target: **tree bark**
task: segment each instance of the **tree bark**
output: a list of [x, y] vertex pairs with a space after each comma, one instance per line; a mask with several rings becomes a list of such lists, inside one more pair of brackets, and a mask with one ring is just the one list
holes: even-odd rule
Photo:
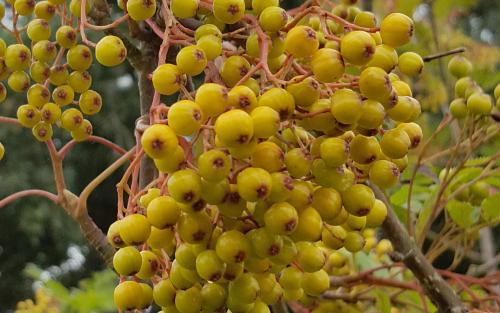
[[403, 262], [412, 272], [422, 286], [426, 294], [435, 305], [440, 313], [463, 313], [468, 311], [455, 292], [439, 274], [429, 261], [425, 257], [417, 246], [413, 238], [410, 237], [406, 229], [401, 223], [391, 207], [385, 196], [379, 189], [372, 185], [373, 190], [378, 198], [385, 203], [388, 209], [388, 214], [386, 219], [382, 226], [382, 228], [387, 238], [391, 241], [394, 248], [394, 252], [391, 256], [395, 262]]

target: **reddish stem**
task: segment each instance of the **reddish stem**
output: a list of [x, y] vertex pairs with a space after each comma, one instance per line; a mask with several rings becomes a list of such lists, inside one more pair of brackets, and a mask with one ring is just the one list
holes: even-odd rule
[[15, 201], [20, 199], [24, 197], [33, 196], [43, 197], [48, 199], [53, 202], [56, 203], [58, 202], [58, 196], [50, 192], [43, 190], [35, 189], [31, 189], [29, 190], [25, 190], [12, 194], [1, 200], [0, 201], [0, 208], [2, 208]]

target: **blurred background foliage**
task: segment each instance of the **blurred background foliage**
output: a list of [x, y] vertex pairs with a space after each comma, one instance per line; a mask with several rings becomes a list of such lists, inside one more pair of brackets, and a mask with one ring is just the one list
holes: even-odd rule
[[[100, 258], [86, 246], [77, 225], [58, 207], [37, 198], [28, 198], [16, 202], [0, 210], [0, 312], [12, 312], [18, 301], [32, 298], [41, 303], [59, 308], [64, 312], [112, 312], [112, 287], [116, 280], [114, 273], [106, 269]], [[413, 42], [403, 48], [425, 55], [462, 46], [467, 48], [466, 55], [475, 66], [472, 76], [489, 94], [500, 79], [499, 63], [500, 59], [498, 20], [500, 9], [500, 0], [360, 0], [360, 7], [374, 11], [380, 19], [389, 12], [400, 11], [413, 17], [416, 22], [416, 35]], [[132, 69], [127, 64], [113, 69], [105, 69], [99, 66], [92, 66], [93, 86], [104, 98], [103, 112], [91, 118], [95, 134], [108, 138], [126, 148], [133, 146], [133, 125], [139, 114], [136, 78]], [[0, 129], [0, 137], [7, 150], [6, 157], [0, 164], [0, 199], [14, 192], [29, 188], [40, 188], [54, 191], [49, 158], [45, 146], [35, 141], [26, 129], [2, 125]], [[445, 74], [448, 58], [427, 65], [424, 73], [416, 82], [415, 97], [421, 102], [427, 112], [420, 121], [427, 136], [435, 128], [453, 95], [452, 88], [454, 82]], [[117, 157], [108, 150], [92, 143], [84, 143], [77, 146], [65, 161], [65, 175], [70, 190], [76, 193]], [[115, 183], [122, 173], [117, 172], [94, 192], [89, 201], [90, 214], [104, 231], [115, 218]], [[25, 98], [11, 98], [0, 106], [0, 115], [14, 116], [17, 106], [24, 104]], [[446, 133], [436, 139], [435, 148], [445, 145], [450, 139], [450, 133]], [[57, 131], [55, 144], [59, 147], [70, 139]], [[303, 1], [283, 0], [283, 5], [289, 8], [299, 5]]]

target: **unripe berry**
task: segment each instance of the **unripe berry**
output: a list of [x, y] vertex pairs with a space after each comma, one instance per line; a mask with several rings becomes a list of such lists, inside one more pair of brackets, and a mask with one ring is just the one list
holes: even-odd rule
[[34, 12], [35, 12], [36, 17], [41, 19], [48, 20], [52, 19], [54, 16], [56, 12], [56, 6], [48, 1], [39, 1], [35, 6]]
[[357, 216], [364, 216], [368, 215], [374, 205], [375, 197], [373, 192], [368, 186], [360, 184], [356, 184], [346, 189], [342, 194], [342, 200], [344, 208], [351, 214]]
[[233, 24], [239, 21], [243, 16], [245, 12], [245, 0], [213, 0], [213, 12], [215, 17], [222, 22], [228, 24]]
[[413, 77], [420, 75], [424, 67], [424, 62], [420, 55], [416, 53], [412, 52], [406, 52], [399, 56], [399, 65], [398, 63], [399, 70], [404, 74]]
[[489, 115], [492, 109], [492, 102], [491, 97], [487, 94], [478, 92], [473, 94], [467, 99], [467, 108], [470, 113], [476, 115]]
[[30, 128], [34, 126], [39, 122], [41, 118], [41, 113], [35, 106], [27, 104], [25, 105], [21, 105], [17, 110], [17, 118], [21, 125], [25, 127]]
[[69, 49], [66, 56], [68, 64], [73, 70], [83, 71], [88, 69], [92, 65], [93, 59], [92, 54], [90, 50], [87, 46], [81, 44], [73, 47]]
[[242, 110], [235, 109], [237, 110], [231, 110], [220, 115], [217, 119], [215, 125], [215, 131], [220, 140], [226, 145], [230, 147], [235, 147], [249, 142], [253, 136], [254, 132], [253, 123], [252, 119], [249, 114]]
[[12, 44], [7, 47], [5, 51], [5, 58], [4, 56], [6, 66], [13, 71], [17, 71], [25, 69], [30, 66], [31, 58], [31, 53], [28, 47], [22, 44]]
[[197, 40], [197, 46], [204, 51], [206, 57], [208, 61], [211, 61], [215, 59], [222, 54], [222, 40], [218, 37], [214, 35], [206, 35]]
[[449, 109], [452, 116], [457, 119], [462, 119], [466, 117], [467, 115], [467, 105], [464, 99], [460, 98], [457, 98], [452, 101], [449, 106]]
[[375, 198], [375, 202], [370, 212], [366, 217], [366, 226], [369, 227], [377, 227], [381, 225], [384, 221], [387, 215], [387, 208], [385, 204], [381, 201]]
[[312, 55], [311, 66], [312, 70], [316, 78], [321, 82], [328, 83], [333, 82], [340, 78], [344, 73], [345, 68], [343, 59], [339, 52], [335, 50], [326, 48], [322, 48], [314, 53], [313, 57]]
[[379, 187], [383, 189], [389, 188], [393, 186], [398, 182], [400, 173], [399, 168], [393, 163], [389, 161], [385, 160], [379, 160], [374, 162], [369, 171], [369, 177], [372, 182]]
[[309, 107], [319, 99], [320, 95], [320, 90], [318, 82], [311, 77], [305, 79], [294, 83], [293, 79], [291, 80], [291, 84], [287, 85], [287, 90], [293, 97], [297, 106], [302, 107]]
[[124, 311], [138, 309], [140, 302], [140, 297], [138, 296], [142, 294], [142, 288], [138, 282], [132, 281], [124, 281], [117, 286], [114, 291], [114, 295], [113, 296], [115, 304], [119, 309]]
[[201, 109], [198, 104], [192, 101], [188, 100], [182, 100], [173, 104], [170, 108], [168, 112], [168, 121], [169, 125], [174, 132], [179, 135], [187, 136], [192, 135], [197, 132], [200, 128], [203, 121], [203, 117]]
[[126, 59], [127, 55], [127, 50], [123, 42], [120, 38], [116, 36], [109, 35], [100, 39], [96, 46], [95, 51], [97, 61], [102, 65], [109, 67], [116, 66], [122, 63]]
[[448, 70], [451, 74], [457, 78], [460, 78], [468, 76], [472, 71], [473, 67], [471, 62], [466, 58], [462, 56], [455, 56], [449, 61], [448, 66]]
[[176, 202], [173, 198], [166, 196], [161, 196], [152, 200], [147, 206], [147, 219], [151, 225], [157, 228], [162, 229], [166, 228], [166, 227], [175, 225], [180, 216], [181, 212]]
[[319, 46], [319, 42], [318, 37], [316, 33], [312, 28], [305, 26], [296, 26], [290, 30], [287, 34], [285, 41], [285, 49], [296, 58], [302, 58], [307, 57], [313, 55], [317, 51]]
[[388, 45], [382, 44], [376, 46], [375, 52], [372, 59], [366, 64], [366, 67], [377, 67], [381, 68], [388, 73], [394, 69], [398, 63], [398, 55], [395, 49]]
[[53, 135], [53, 130], [51, 124], [47, 123], [43, 121], [39, 121], [32, 129], [32, 133], [37, 140], [41, 142], [45, 142], [51, 139]]
[[346, 125], [352, 125], [357, 123], [361, 115], [362, 107], [362, 100], [360, 95], [356, 92], [350, 89], [339, 89], [334, 92], [331, 98], [331, 112], [335, 119], [340, 123]]
[[288, 20], [288, 16], [285, 10], [279, 7], [267, 7], [267, 8], [263, 10], [259, 17], [259, 23], [264, 31], [269, 32], [276, 32], [280, 30], [285, 25]]
[[12, 73], [11, 73], [8, 79], [7, 83], [10, 88], [15, 92], [19, 93], [23, 93], [27, 91], [30, 85], [30, 79], [28, 75], [23, 71], [16, 71]]
[[410, 139], [407, 133], [403, 130], [398, 128], [394, 128], [386, 132], [383, 136], [380, 142], [380, 146], [384, 154], [391, 158], [396, 159], [403, 158], [408, 153], [408, 149], [410, 148], [412, 144]]
[[65, 25], [60, 27], [59, 27], [57, 31], [56, 32], [56, 40], [59, 45], [64, 48], [68, 49], [76, 45], [77, 41], [77, 35], [75, 30], [70, 26]]
[[128, 0], [127, 3], [127, 11], [132, 19], [136, 21], [143, 21], [150, 18], [155, 14], [156, 10], [156, 1], [152, 0]]
[[186, 74], [191, 76], [195, 76], [201, 74], [205, 68], [207, 64], [207, 59], [204, 50], [194, 45], [185, 47], [178, 52], [176, 59], [176, 63], [180, 71]]
[[372, 58], [375, 52], [376, 44], [373, 38], [367, 33], [363, 31], [352, 31], [342, 37], [340, 45], [342, 57], [348, 62], [354, 65], [363, 65], [369, 62]]
[[250, 69], [250, 63], [246, 59], [241, 56], [231, 56], [224, 61], [220, 70], [220, 75], [223, 80], [227, 86], [232, 87], [236, 85], [248, 72]]
[[130, 276], [136, 274], [140, 270], [142, 262], [141, 254], [135, 247], [129, 246], [130, 247], [125, 247], [118, 250], [115, 254], [113, 258], [113, 266], [116, 271], [119, 275], [126, 276]]
[[32, 42], [36, 42], [49, 39], [49, 38], [51, 34], [51, 29], [49, 24], [46, 20], [42, 19], [33, 19], [28, 23], [26, 32], [28, 36]]
[[392, 91], [392, 85], [388, 75], [385, 71], [380, 68], [376, 67], [367, 67], [361, 74], [359, 80], [359, 87], [362, 95], [366, 98], [379, 101], [383, 101], [389, 97]]
[[279, 0], [252, 0], [251, 2], [251, 6], [253, 10], [257, 16], [260, 15], [263, 10], [269, 7], [278, 7], [279, 5]]
[[152, 158], [160, 158], [164, 157], [178, 145], [178, 141], [176, 136], [172, 129], [166, 125], [160, 124], [155, 124], [148, 127], [141, 137], [141, 144], [146, 154]]
[[414, 28], [414, 24], [412, 20], [407, 16], [403, 14], [399, 13], [391, 13], [382, 20], [380, 27], [380, 33], [384, 44], [387, 44], [395, 48], [396, 48], [405, 44], [408, 43], [413, 35]]
[[151, 226], [144, 215], [138, 214], [132, 214], [125, 217], [122, 221], [119, 230], [120, 236], [125, 243], [129, 245], [138, 245], [144, 243], [148, 238], [151, 230]]
[[260, 168], [255, 168], [251, 167], [245, 169], [237, 175], [237, 182], [238, 192], [242, 198], [250, 202], [255, 202], [258, 200], [262, 200], [268, 197], [271, 191], [272, 185], [272, 179], [269, 173], [265, 170]]
[[183, 19], [193, 17], [195, 16], [198, 9], [198, 4], [199, 0], [172, 0], [170, 4], [170, 7], [175, 17]]

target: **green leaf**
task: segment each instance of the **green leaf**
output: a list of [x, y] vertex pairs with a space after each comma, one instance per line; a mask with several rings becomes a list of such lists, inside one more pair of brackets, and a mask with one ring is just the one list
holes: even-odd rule
[[36, 265], [31, 263], [27, 265], [26, 266], [23, 271], [24, 276], [25, 276], [34, 280], [39, 280], [43, 271], [43, 270]]
[[65, 304], [69, 301], [70, 297], [70, 292], [64, 285], [57, 281], [53, 280], [50, 280], [45, 283], [44, 287], [48, 290], [50, 294], [60, 302], [63, 304]]
[[469, 227], [473, 225], [478, 221], [479, 215], [479, 210], [475, 208], [469, 203], [459, 201], [455, 200], [449, 201], [446, 207], [449, 214], [452, 220], [459, 226], [463, 228]]
[[498, 193], [485, 199], [481, 204], [481, 215], [484, 220], [490, 222], [497, 220], [500, 218], [500, 193]]
[[376, 307], [379, 312], [386, 313], [390, 313], [392, 307], [389, 292], [386, 291], [382, 289], [377, 289], [376, 294]]

